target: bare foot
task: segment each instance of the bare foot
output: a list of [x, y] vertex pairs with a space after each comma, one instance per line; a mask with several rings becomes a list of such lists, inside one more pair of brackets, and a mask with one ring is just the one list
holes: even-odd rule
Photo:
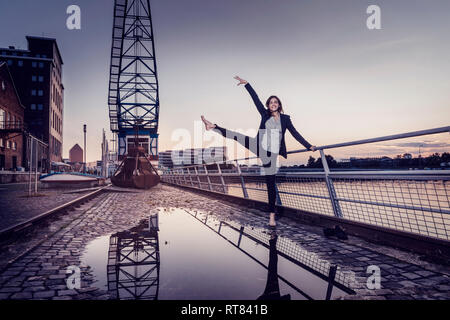
[[205, 119], [203, 115], [202, 114], [201, 118], [205, 125], [206, 130], [210, 130], [216, 127], [216, 125]]
[[269, 226], [274, 227], [276, 226], [275, 217], [275, 213], [270, 213], [269, 224]]

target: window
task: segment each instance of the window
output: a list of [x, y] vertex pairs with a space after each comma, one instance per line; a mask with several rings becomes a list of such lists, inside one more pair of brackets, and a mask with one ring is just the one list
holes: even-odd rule
[[21, 60], [18, 61], [18, 66], [21, 67], [23, 66], [23, 61]]
[[7, 148], [9, 148], [10, 150], [11, 146], [11, 142], [9, 139], [7, 142]]
[[37, 81], [37, 77], [34, 75], [32, 75], [32, 82], [36, 82]]
[[38, 110], [43, 110], [43, 104], [38, 104], [38, 106], [37, 104]]
[[44, 67], [44, 63], [43, 62], [39, 62], [39, 68], [43, 68]]
[[2, 138], [0, 138], [0, 147], [4, 147], [4, 143]]
[[31, 90], [31, 94], [32, 96], [36, 96], [36, 90], [32, 89], [34, 90]]
[[43, 76], [39, 76], [38, 79], [39, 82], [43, 82]]
[[38, 96], [43, 96], [43, 90], [38, 90]]
[[2, 81], [1, 86], [1, 87], [3, 91], [6, 90], [6, 85], [4, 81]]
[[36, 57], [39, 58], [41, 57], [40, 54], [36, 54]]
[[37, 67], [37, 62], [33, 61], [32, 63], [32, 67], [35, 68]]
[[36, 104], [31, 104], [31, 107], [30, 105], [31, 110], [36, 110]]
[[17, 143], [16, 142], [12, 142], [12, 149], [15, 150], [17, 149]]
[[45, 58], [48, 57], [44, 54], [42, 54], [42, 58]]
[[7, 62], [10, 67], [13, 63], [12, 60], [8, 60]]
[[6, 114], [6, 112], [2, 109], [0, 109], [0, 129], [1, 129], [5, 128]]

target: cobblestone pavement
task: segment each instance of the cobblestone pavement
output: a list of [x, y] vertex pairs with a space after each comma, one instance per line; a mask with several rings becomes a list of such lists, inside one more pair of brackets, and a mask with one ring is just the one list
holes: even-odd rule
[[0, 230], [1, 230], [27, 220], [35, 216], [75, 199], [88, 192], [89, 191], [79, 192], [74, 192], [68, 189], [43, 189], [39, 188], [36, 196], [28, 197], [28, 184], [24, 183], [0, 185]]
[[[0, 299], [49, 299], [60, 300], [83, 299], [111, 299], [110, 294], [92, 286], [94, 280], [91, 266], [81, 264], [80, 258], [87, 243], [98, 237], [128, 229], [155, 212], [161, 207], [179, 207], [209, 213], [221, 219], [232, 220], [240, 224], [264, 228], [267, 224], [267, 215], [260, 210], [246, 208], [207, 196], [201, 195], [164, 184], [160, 184], [148, 191], [115, 192], [115, 187], [82, 206], [53, 221], [40, 229], [22, 237], [18, 243], [9, 244], [1, 257], [3, 267], [0, 272]], [[368, 243], [352, 236], [346, 241], [328, 239], [323, 236], [321, 228], [299, 224], [288, 219], [283, 219], [278, 222], [278, 231], [280, 235], [293, 241], [305, 249], [334, 264], [338, 264], [342, 269], [355, 272], [357, 281], [352, 289], [357, 293], [341, 299], [450, 299], [449, 268], [420, 260], [418, 256], [393, 249]], [[381, 269], [381, 289], [370, 290], [366, 288], [366, 269], [368, 265], [378, 265]], [[70, 265], [79, 265], [81, 269], [81, 288], [69, 290], [66, 285], [66, 268]]]

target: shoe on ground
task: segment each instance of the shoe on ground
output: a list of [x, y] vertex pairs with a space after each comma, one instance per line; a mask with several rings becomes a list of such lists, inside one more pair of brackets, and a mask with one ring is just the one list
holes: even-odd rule
[[347, 240], [348, 238], [347, 234], [345, 232], [340, 226], [336, 225], [334, 231], [337, 238], [341, 240]]

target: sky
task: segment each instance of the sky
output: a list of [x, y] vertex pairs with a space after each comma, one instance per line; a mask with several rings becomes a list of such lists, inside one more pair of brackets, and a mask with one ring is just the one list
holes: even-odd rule
[[[251, 135], [256, 134], [260, 118], [246, 90], [233, 79], [236, 74], [249, 81], [263, 101], [273, 93], [280, 97], [286, 114], [290, 115], [295, 127], [313, 145], [320, 146], [401, 133], [448, 126], [450, 117], [450, 61], [448, 53], [450, 48], [450, 0], [414, 0], [328, 0], [151, 0], [160, 96], [159, 151], [224, 144], [217, 134], [201, 130], [200, 115], [219, 125]], [[76, 143], [83, 144], [83, 123], [88, 125], [87, 161], [99, 160], [101, 156], [101, 135], [104, 128], [110, 138], [107, 98], [114, 0], [17, 0], [0, 2], [0, 47], [15, 46], [26, 50], [26, 35], [56, 37], [63, 60], [64, 108], [63, 157], [67, 158], [69, 149]], [[336, 158], [391, 155], [408, 152], [417, 157], [420, 145], [422, 154], [450, 151], [450, 139], [447, 133], [376, 144], [335, 149], [330, 153]], [[70, 30], [66, 28], [67, 7], [74, 4], [81, 8], [81, 30]], [[381, 8], [381, 30], [368, 30], [366, 23], [368, 6], [374, 4]], [[319, 157], [318, 152], [290, 155], [284, 164], [304, 164], [309, 156]], [[287, 150], [294, 150], [303, 148], [290, 134], [286, 133]], [[229, 157], [242, 156], [243, 149], [239, 148]], [[227, 145], [231, 151], [234, 147], [228, 140]]]

